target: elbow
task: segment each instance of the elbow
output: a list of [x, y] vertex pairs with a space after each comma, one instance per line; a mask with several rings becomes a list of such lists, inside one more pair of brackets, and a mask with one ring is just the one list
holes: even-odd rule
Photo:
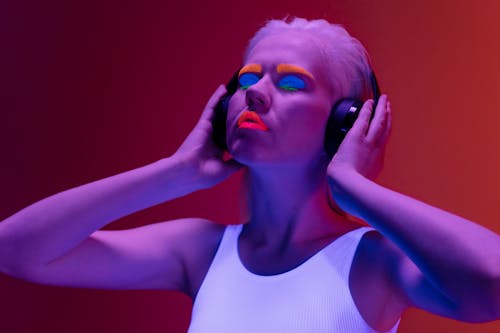
[[493, 251], [488, 257], [489, 260], [486, 261], [480, 279], [476, 282], [477, 288], [471, 288], [472, 290], [476, 289], [478, 292], [478, 296], [476, 299], [476, 304], [483, 313], [483, 321], [491, 321], [500, 319], [500, 247], [497, 251]]
[[493, 319], [491, 320], [495, 320], [500, 319], [500, 263], [499, 263], [496, 268], [495, 273], [492, 278], [492, 282], [491, 293], [492, 297], [491, 306], [491, 311]]
[[493, 242], [487, 257], [488, 258], [485, 270], [485, 283], [486, 287], [484, 291], [485, 302], [487, 306], [486, 310], [488, 314], [488, 321], [496, 320], [500, 319], [500, 237], [497, 236], [495, 242]]
[[0, 260], [0, 273], [7, 275], [14, 278], [33, 283], [41, 283], [37, 277], [41, 271], [44, 267], [44, 265], [36, 264], [28, 264], [29, 261], [17, 260], [4, 260], [4, 255]]
[[491, 255], [492, 261], [486, 279], [486, 284], [487, 286], [486, 291], [487, 295], [486, 296], [488, 307], [488, 312], [490, 315], [491, 320], [495, 320], [500, 319], [500, 253], [497, 253], [497, 255]]
[[12, 260], [14, 253], [9, 245], [10, 243], [0, 227], [0, 273], [2, 273], [11, 276], [16, 277], [16, 273], [20, 270], [16, 266], [14, 261]]
[[[3, 254], [0, 259], [0, 273], [16, 278], [25, 280], [28, 278], [29, 274], [28, 270], [26, 266], [27, 265], [22, 265], [18, 262], [12, 260], [8, 260]], [[2, 251], [1, 248], [0, 251]]]
[[462, 305], [460, 311], [461, 314], [459, 319], [466, 322], [475, 323], [494, 321], [500, 319], [500, 264], [498, 268], [494, 268], [495, 272], [490, 272], [490, 274], [485, 274], [481, 279], [471, 280], [471, 287], [466, 298], [461, 303]]
[[20, 260], [19, 255], [17, 255], [11, 251], [6, 250], [4, 247], [0, 247], [0, 273], [5, 274], [12, 277], [25, 280], [29, 280], [31, 270], [24, 260]]
[[25, 251], [20, 251], [13, 243], [8, 241], [4, 234], [0, 234], [0, 273], [16, 278], [30, 281], [30, 277], [32, 276], [33, 267], [37, 266], [33, 261], [31, 257], [25, 254]]

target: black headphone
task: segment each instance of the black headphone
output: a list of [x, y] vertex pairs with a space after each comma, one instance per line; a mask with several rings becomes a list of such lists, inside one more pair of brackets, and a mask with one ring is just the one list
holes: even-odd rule
[[[333, 157], [345, 136], [356, 120], [363, 104], [363, 101], [352, 98], [345, 98], [338, 101], [332, 108], [326, 125], [324, 146], [329, 158]], [[226, 121], [229, 102], [232, 95], [237, 91], [239, 84], [238, 79], [239, 69], [230, 80], [226, 86], [227, 92], [219, 101], [214, 110], [214, 115], [212, 119], [213, 133], [213, 141], [222, 149], [227, 150], [226, 139]], [[374, 111], [381, 94], [377, 79], [372, 69], [370, 72], [370, 80], [374, 104], [373, 109]], [[371, 119], [373, 118], [374, 112], [372, 111]]]

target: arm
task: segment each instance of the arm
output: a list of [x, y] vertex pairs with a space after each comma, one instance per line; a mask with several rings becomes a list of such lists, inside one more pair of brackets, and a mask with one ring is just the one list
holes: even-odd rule
[[338, 153], [329, 166], [329, 180], [333, 196], [340, 207], [349, 213], [365, 220], [391, 241], [384, 245], [387, 252], [387, 270], [392, 272], [391, 278], [396, 284], [395, 291], [406, 304], [420, 307], [435, 313], [466, 321], [480, 321], [493, 320], [500, 317], [500, 237], [493, 232], [479, 225], [460, 217], [383, 187], [372, 181], [380, 171], [385, 147], [390, 129], [390, 110], [385, 95], [380, 101], [373, 121], [369, 125], [369, 118], [371, 111], [371, 102], [365, 105], [355, 126], [348, 134]]
[[[163, 241], [173, 239], [176, 233], [182, 233], [179, 227], [172, 226], [169, 231], [165, 225], [139, 228], [128, 231], [96, 231], [109, 223], [126, 215], [216, 184], [237, 170], [238, 166], [234, 161], [223, 162], [221, 158], [222, 154], [211, 141], [211, 130], [210, 119], [214, 105], [224, 92], [224, 88], [220, 87], [211, 98], [197, 125], [175, 154], [148, 165], [59, 193], [35, 203], [10, 217], [0, 223], [0, 271], [19, 277], [51, 283], [50, 274], [44, 275], [49, 269], [62, 275], [71, 271], [73, 275], [80, 259], [84, 258], [89, 267], [96, 264], [93, 274], [103, 274], [92, 282], [93, 286], [103, 285], [109, 287], [120, 270], [124, 275], [129, 264], [137, 268], [141, 265], [151, 265], [150, 271], [158, 268], [153, 267], [155, 262], [137, 264], [135, 254], [147, 261], [148, 253], [154, 256], [161, 256], [173, 265], [180, 267], [174, 247], [163, 247]], [[120, 261], [120, 265], [112, 266], [118, 271], [105, 278], [104, 270], [98, 271], [114, 261]], [[83, 275], [80, 275], [82, 285], [86, 285]], [[149, 237], [153, 241], [145, 242]], [[54, 274], [54, 281], [59, 282]]]

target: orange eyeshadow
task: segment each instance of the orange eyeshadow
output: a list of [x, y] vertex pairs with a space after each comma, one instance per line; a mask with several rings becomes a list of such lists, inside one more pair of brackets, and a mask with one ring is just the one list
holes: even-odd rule
[[305, 69], [298, 66], [293, 65], [289, 64], [279, 64], [277, 67], [277, 72], [281, 74], [282, 73], [297, 73], [302, 74], [314, 80], [314, 76], [309, 72]]
[[241, 75], [245, 73], [261, 73], [262, 71], [262, 66], [258, 64], [248, 64], [241, 68], [240, 72], [239, 70], [239, 75]]

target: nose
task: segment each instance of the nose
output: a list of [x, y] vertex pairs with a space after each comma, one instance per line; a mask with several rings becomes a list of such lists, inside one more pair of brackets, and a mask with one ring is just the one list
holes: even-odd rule
[[248, 106], [251, 110], [264, 112], [268, 110], [271, 104], [270, 89], [269, 85], [265, 77], [264, 77], [255, 84], [249, 87], [246, 91], [246, 102]]

